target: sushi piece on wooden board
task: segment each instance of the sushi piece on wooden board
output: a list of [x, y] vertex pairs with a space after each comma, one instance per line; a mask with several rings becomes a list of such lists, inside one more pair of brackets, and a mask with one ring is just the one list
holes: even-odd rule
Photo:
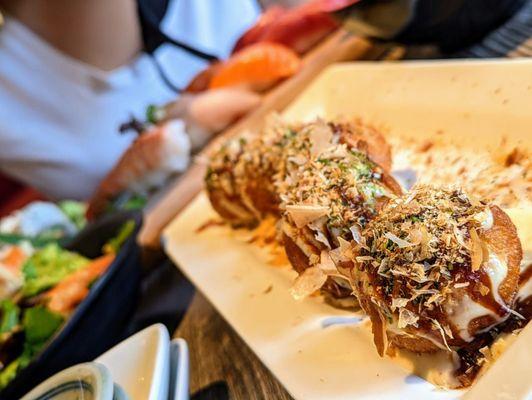
[[231, 85], [243, 85], [259, 92], [270, 88], [280, 80], [293, 75], [299, 68], [297, 54], [302, 55], [306, 53], [322, 41], [330, 34], [340, 27], [341, 22], [333, 17], [332, 13], [339, 11], [358, 2], [360, 0], [315, 0], [294, 8], [288, 9], [276, 5], [269, 8], [260, 16], [258, 20], [236, 43], [231, 57], [227, 60], [213, 63], [196, 75], [187, 86], [184, 91], [188, 93], [196, 93], [215, 87], [225, 87]]
[[261, 97], [256, 93], [240, 88], [222, 88], [196, 95], [185, 95], [177, 101], [169, 104], [163, 110], [164, 116], [158, 125], [148, 126], [125, 152], [115, 166], [102, 181], [90, 201], [87, 213], [88, 219], [94, 219], [104, 212], [112, 202], [125, 192], [129, 192], [139, 195], [151, 194], [166, 184], [171, 177], [187, 169], [190, 159], [190, 153], [200, 149], [215, 133], [220, 131], [260, 103]]
[[94, 219], [105, 211], [111, 201], [125, 190], [132, 189], [138, 192], [147, 191], [152, 186], [163, 183], [168, 174], [184, 171], [188, 165], [190, 154], [190, 141], [186, 138], [184, 123], [180, 120], [173, 120], [146, 132], [141, 134], [126, 151], [112, 170], [100, 184], [90, 201], [87, 212], [87, 218]]
[[271, 7], [261, 16], [256, 24], [245, 33], [237, 42], [233, 52], [237, 52], [255, 43], [268, 42], [283, 44], [299, 54], [304, 54], [328, 35], [340, 26], [340, 22], [333, 17], [332, 13], [339, 11], [358, 2], [360, 0], [318, 0], [305, 3], [295, 8], [287, 9], [277, 6]]
[[288, 47], [274, 43], [263, 42], [249, 46], [235, 54], [227, 61], [221, 64], [210, 80], [209, 87], [211, 89], [230, 86], [243, 86], [259, 92], [263, 91], [271, 87], [281, 79], [287, 78], [293, 75], [300, 69], [301, 61], [298, 55]]
[[269, 89], [280, 81], [294, 75], [301, 68], [301, 60], [298, 54], [288, 47], [281, 44], [266, 42], [260, 42], [249, 46], [234, 54], [227, 60], [213, 63], [194, 77], [185, 89], [186, 93], [196, 93], [219, 88], [236, 87], [245, 88], [257, 92], [262, 92]]

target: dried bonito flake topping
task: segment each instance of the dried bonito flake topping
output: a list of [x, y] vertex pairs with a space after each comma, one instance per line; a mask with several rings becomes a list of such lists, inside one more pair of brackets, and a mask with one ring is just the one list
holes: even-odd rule
[[409, 325], [417, 326], [417, 321], [419, 320], [419, 316], [414, 313], [403, 306], [404, 307], [400, 307], [398, 322], [398, 328], [404, 328], [408, 326]]
[[301, 228], [307, 225], [323, 216], [327, 215], [330, 207], [317, 205], [297, 204], [299, 205], [287, 205], [286, 210], [298, 228]]
[[[485, 232], [494, 225], [490, 207], [480, 201], [470, 198], [463, 190], [452, 188], [436, 188], [429, 186], [418, 186], [405, 196], [392, 199], [367, 226], [362, 235], [365, 240], [364, 247], [354, 242], [356, 269], [354, 288], [361, 274], [368, 277], [370, 285], [360, 286], [360, 296], [369, 296], [373, 302], [378, 304], [382, 313], [387, 316], [388, 323], [399, 328], [424, 330], [433, 340], [436, 332], [441, 345], [448, 349], [448, 342], [454, 338], [454, 321], [459, 319], [457, 315], [448, 315], [449, 306], [458, 303], [465, 297], [474, 301], [491, 295], [489, 286], [496, 283], [494, 279], [501, 281], [501, 273], [506, 273], [508, 267], [502, 266], [495, 278], [489, 269], [493, 253], [484, 237]], [[494, 294], [495, 308], [509, 309], [498, 294]], [[364, 287], [373, 287], [371, 291], [364, 293]]]
[[400, 169], [407, 168], [418, 171], [417, 182], [434, 185], [443, 185], [453, 182], [466, 190], [469, 195], [473, 194], [484, 200], [503, 208], [528, 207], [532, 205], [532, 152], [522, 145], [517, 148], [510, 148], [503, 143], [496, 149], [485, 149], [480, 146], [473, 148], [446, 143], [437, 139], [427, 146], [420, 148], [416, 145], [417, 138], [405, 139], [399, 136], [392, 136], [388, 138], [393, 148], [394, 158], [394, 164]]
[[[292, 202], [287, 194], [290, 186], [296, 185], [300, 180], [300, 172], [321, 157], [321, 163], [339, 162], [343, 159], [348, 160], [353, 157], [352, 150], [381, 164], [385, 171], [389, 170], [391, 163], [390, 148], [381, 133], [358, 120], [348, 122], [317, 120], [303, 123], [287, 123], [274, 114], [260, 131], [230, 140], [214, 153], [209, 164], [206, 179], [206, 185], [211, 203], [217, 212], [234, 226], [254, 226], [267, 215], [280, 216], [282, 201], [294, 205], [300, 204]], [[346, 189], [346, 194], [351, 197], [357, 196], [371, 203], [377, 198], [386, 196], [387, 192], [377, 183], [369, 181], [361, 187], [350, 185]], [[383, 175], [381, 169], [373, 171], [372, 163], [359, 163], [361, 175], [370, 170], [374, 173], [374, 181], [385, 181], [395, 193], [400, 192], [400, 186], [387, 174]], [[312, 205], [328, 205], [317, 203]]]
[[300, 275], [296, 279], [290, 290], [290, 293], [295, 300], [300, 300], [312, 294], [320, 289], [324, 284], [327, 279], [327, 274], [322, 271], [322, 269], [317, 266], [308, 268]]
[[278, 191], [283, 193], [281, 208], [285, 210], [288, 217], [292, 218], [293, 223], [299, 228], [312, 222], [316, 219], [326, 215], [325, 228], [332, 237], [342, 237], [350, 240], [354, 239], [362, 243], [360, 231], [377, 212], [377, 204], [394, 196], [381, 180], [382, 176], [382, 170], [362, 153], [348, 148], [344, 143], [330, 146], [316, 157], [292, 170], [292, 174], [277, 184]]
[[[276, 183], [286, 179], [292, 179], [298, 167], [307, 163], [314, 148], [313, 137], [321, 138], [321, 145], [328, 147], [323, 143], [325, 138], [330, 138], [328, 146], [334, 145], [337, 135], [333, 135], [332, 127], [320, 120], [302, 124], [287, 124], [274, 114], [259, 135], [248, 134], [229, 140], [216, 151], [211, 158], [206, 175], [206, 185], [212, 205], [222, 216], [234, 225], [251, 226], [255, 225], [267, 215], [279, 216], [279, 205], [283, 192], [277, 190]], [[329, 131], [319, 135], [313, 135], [314, 130]]]
[[334, 131], [334, 124], [318, 119], [312, 122], [290, 124], [283, 121], [277, 116], [273, 114], [258, 136], [248, 133], [225, 142], [211, 157], [206, 178], [207, 189], [210, 194], [223, 194], [231, 203], [236, 201], [254, 214], [259, 219], [265, 214], [264, 209], [259, 203], [263, 201], [262, 197], [272, 197], [266, 203], [268, 211], [278, 208], [278, 204], [284, 193], [282, 181], [298, 180], [295, 174], [300, 167], [307, 164], [316, 155], [337, 144], [339, 140], [339, 133]]

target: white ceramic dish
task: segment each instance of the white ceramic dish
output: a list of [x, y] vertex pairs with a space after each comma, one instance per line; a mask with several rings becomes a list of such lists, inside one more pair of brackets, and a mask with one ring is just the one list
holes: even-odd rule
[[55, 398], [60, 399], [83, 398], [98, 400], [173, 400], [188, 400], [188, 348], [186, 342], [182, 339], [175, 339], [171, 343], [167, 329], [162, 324], [155, 324], [141, 331], [120, 343], [99, 357], [95, 362], [82, 364], [66, 369], [44, 382], [23, 398], [29, 400]]
[[[267, 263], [268, 255], [241, 239], [239, 234], [226, 227], [212, 227], [200, 233], [195, 232], [204, 222], [217, 216], [202, 193], [192, 204], [167, 227], [164, 237], [166, 251], [179, 267], [204, 294], [294, 397], [302, 399], [451, 399], [460, 397], [464, 391], [445, 391], [412, 374], [412, 366], [387, 358], [380, 358], [374, 348], [368, 322], [350, 313], [332, 308], [316, 297], [297, 302], [290, 297], [288, 290], [296, 274], [288, 268], [273, 267]], [[464, 146], [489, 149], [499, 145], [503, 135], [516, 144], [531, 148], [532, 104], [532, 61], [490, 61], [468, 62], [362, 63], [333, 66], [324, 72], [285, 112], [285, 117], [292, 120], [306, 120], [317, 116], [358, 115], [375, 124], [387, 126], [391, 135], [404, 135], [423, 140], [442, 130], [448, 140]], [[527, 232], [530, 210], [523, 210], [526, 217], [518, 220], [523, 237], [531, 237]], [[529, 252], [531, 242], [522, 244]]]
[[63, 400], [72, 399], [107, 400], [113, 400], [114, 386], [110, 373], [106, 367], [97, 363], [84, 363], [66, 369], [51, 377], [39, 385], [23, 397], [22, 400]]
[[478, 399], [487, 400], [532, 399], [532, 381], [530, 377], [531, 372], [530, 359], [532, 352], [532, 324], [528, 324], [519, 335], [518, 339], [501, 357], [473, 386], [464, 397], [463, 400], [474, 400]]
[[179, 338], [171, 341], [170, 346], [170, 380], [168, 400], [189, 400], [189, 356], [188, 345], [184, 339]]
[[155, 324], [141, 331], [120, 343], [99, 357], [95, 361], [106, 366], [110, 372], [112, 379], [122, 387], [131, 400], [168, 400], [169, 376], [170, 372], [169, 361], [170, 338], [167, 329], [161, 324]]

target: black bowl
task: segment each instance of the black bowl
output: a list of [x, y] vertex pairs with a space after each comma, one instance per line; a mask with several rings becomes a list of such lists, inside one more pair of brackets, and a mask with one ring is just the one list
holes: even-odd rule
[[124, 244], [113, 262], [105, 273], [91, 288], [89, 294], [36, 358], [25, 368], [21, 370], [14, 380], [0, 392], [0, 399], [17, 399], [49, 377], [62, 370], [78, 363], [91, 361], [124, 338], [124, 328], [134, 312], [137, 300], [141, 273], [140, 252], [135, 239], [141, 224], [141, 217], [139, 213], [121, 213], [104, 217], [92, 224], [82, 231], [71, 241], [65, 247], [92, 259], [100, 255], [102, 246], [117, 233], [123, 223], [130, 219], [134, 220], [136, 224], [134, 232]]

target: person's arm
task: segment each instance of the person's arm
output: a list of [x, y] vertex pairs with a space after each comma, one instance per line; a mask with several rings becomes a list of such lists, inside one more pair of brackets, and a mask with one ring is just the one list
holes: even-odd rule
[[141, 51], [142, 45], [140, 28], [135, 0], [0, 0], [0, 8], [17, 19], [55, 48], [72, 57], [88, 64], [104, 70], [111, 70], [128, 63]]

